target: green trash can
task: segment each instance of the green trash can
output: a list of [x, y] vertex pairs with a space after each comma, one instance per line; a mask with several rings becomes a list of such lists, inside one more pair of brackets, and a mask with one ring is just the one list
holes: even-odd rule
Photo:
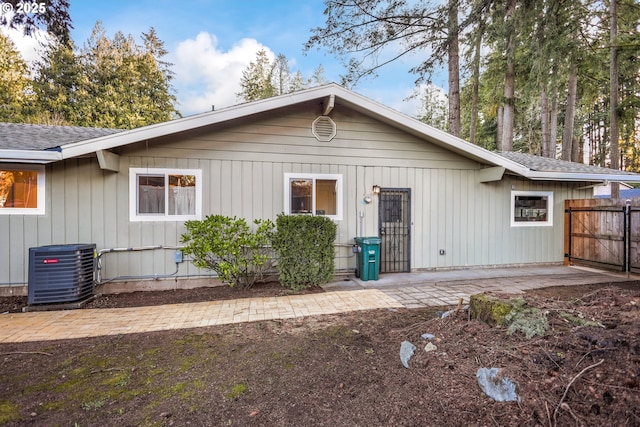
[[374, 280], [378, 280], [379, 276], [380, 248], [381, 238], [373, 236], [375, 237], [356, 237], [354, 239], [358, 248], [356, 276], [357, 277], [364, 281]]

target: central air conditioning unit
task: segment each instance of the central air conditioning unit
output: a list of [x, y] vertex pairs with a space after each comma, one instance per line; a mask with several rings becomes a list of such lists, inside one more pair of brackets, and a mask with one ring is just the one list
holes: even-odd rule
[[29, 304], [69, 303], [82, 301], [92, 296], [94, 291], [94, 277], [96, 266], [96, 244], [70, 244], [68, 245], [54, 245], [38, 247], [29, 249], [28, 303]]

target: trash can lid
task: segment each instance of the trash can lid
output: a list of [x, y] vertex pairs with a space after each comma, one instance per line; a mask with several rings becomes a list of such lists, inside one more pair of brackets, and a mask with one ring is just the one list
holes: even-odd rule
[[369, 236], [367, 237], [355, 237], [354, 240], [359, 244], [369, 244], [367, 245], [374, 244], [380, 244], [381, 242], [381, 238], [376, 236]]

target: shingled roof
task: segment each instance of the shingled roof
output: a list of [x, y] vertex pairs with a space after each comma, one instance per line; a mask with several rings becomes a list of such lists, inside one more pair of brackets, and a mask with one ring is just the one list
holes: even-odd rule
[[116, 129], [92, 128], [72, 126], [56, 126], [10, 123], [0, 123], [0, 149], [31, 150], [52, 150], [64, 145], [72, 143], [91, 139], [120, 132], [122, 130]]
[[596, 167], [519, 153], [498, 153], [490, 151], [424, 123], [338, 85], [333, 83], [326, 85], [204, 113], [124, 131], [108, 129], [30, 125], [0, 124], [0, 161], [9, 162], [46, 164], [76, 157], [109, 152], [123, 146], [170, 136], [227, 123], [246, 121], [259, 114], [289, 109], [297, 105], [319, 110], [328, 116], [335, 106], [350, 109], [415, 136], [478, 163], [483, 166], [481, 182], [489, 182], [502, 179], [505, 173], [540, 181], [585, 182], [619, 181], [640, 183], [640, 174]]
[[498, 152], [497, 154], [526, 167], [533, 171], [548, 172], [577, 173], [600, 174], [623, 175], [636, 175], [635, 173], [588, 165], [549, 158], [528, 154], [516, 152]]

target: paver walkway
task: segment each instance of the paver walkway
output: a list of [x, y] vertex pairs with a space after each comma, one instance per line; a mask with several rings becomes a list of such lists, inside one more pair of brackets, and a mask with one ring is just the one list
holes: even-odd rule
[[54, 340], [200, 327], [245, 322], [292, 318], [363, 310], [409, 308], [456, 305], [461, 297], [466, 304], [470, 295], [488, 291], [516, 293], [529, 289], [551, 286], [638, 281], [638, 278], [586, 269], [555, 266], [549, 267], [467, 270], [381, 275], [380, 280], [363, 282], [353, 278], [326, 285], [324, 293], [264, 298], [255, 298], [117, 309], [91, 309], [0, 314], [0, 343]]
[[92, 309], [15, 313], [0, 315], [0, 343], [54, 340], [157, 331], [184, 328], [193, 328], [234, 323], [290, 318], [385, 308], [401, 308], [402, 304], [379, 290], [357, 290], [348, 292], [329, 292], [314, 294], [277, 297], [240, 299], [143, 307], [110, 309]]

